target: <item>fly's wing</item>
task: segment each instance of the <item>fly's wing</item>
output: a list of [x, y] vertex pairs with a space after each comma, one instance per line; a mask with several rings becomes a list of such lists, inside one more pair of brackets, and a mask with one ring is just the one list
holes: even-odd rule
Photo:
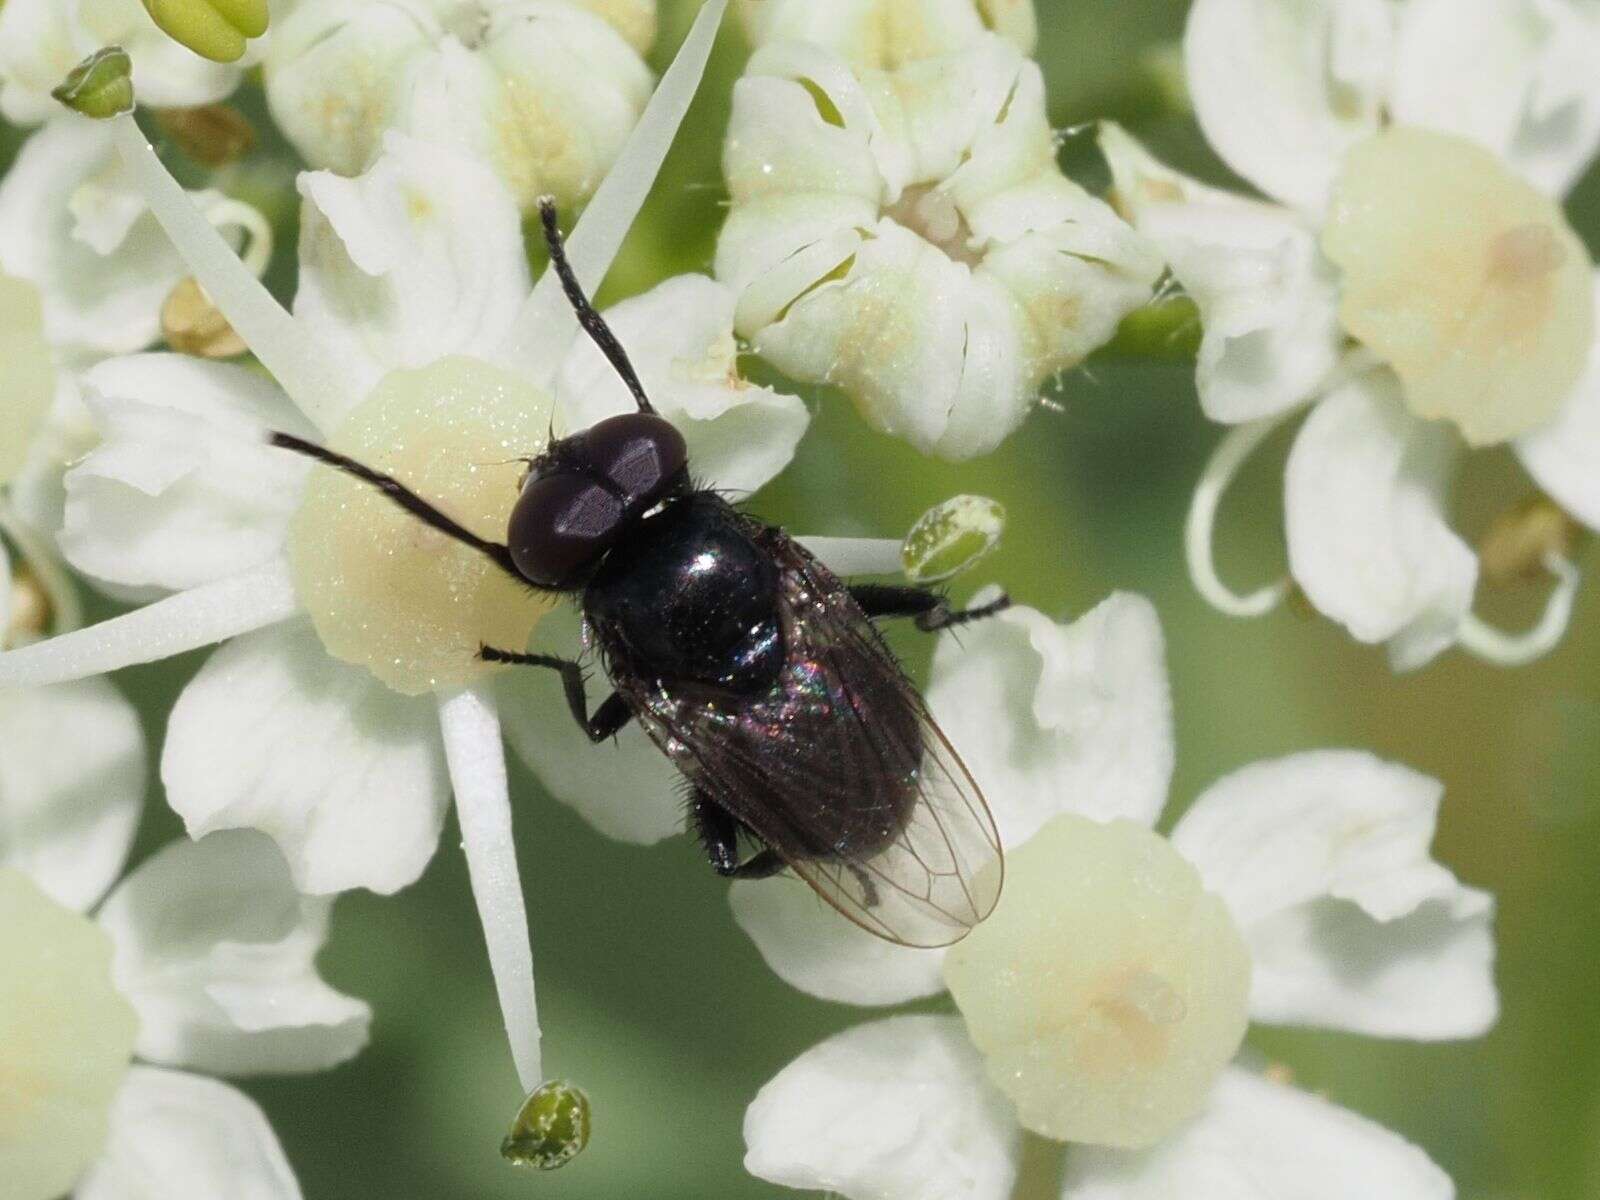
[[907, 946], [934, 947], [955, 943], [993, 910], [1004, 878], [999, 836], [980, 790], [869, 620], [842, 584], [786, 535], [764, 526], [760, 535], [780, 568], [787, 661], [783, 680], [771, 692], [755, 698], [701, 697], [664, 683], [634, 704], [643, 724], [691, 780], [771, 848], [827, 902], [870, 933]]
[[924, 710], [922, 717], [924, 736], [922, 774], [917, 799], [896, 839], [871, 854], [789, 861], [790, 868], [838, 911], [870, 932], [891, 941], [918, 948], [952, 945], [991, 913], [997, 903], [1003, 879], [1003, 859], [997, 831], [979, 791], [958, 756]]

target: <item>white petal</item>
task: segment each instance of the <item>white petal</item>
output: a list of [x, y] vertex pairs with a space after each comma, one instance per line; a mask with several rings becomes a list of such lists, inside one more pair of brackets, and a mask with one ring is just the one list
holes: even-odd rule
[[[701, 82], [728, 0], [707, 0], [609, 171], [594, 193], [567, 241], [568, 255], [579, 282], [591, 296], [602, 281], [651, 188]], [[541, 382], [552, 377], [578, 330], [555, 273], [547, 270], [521, 308], [512, 332], [496, 357], [510, 365], [519, 365]]]
[[440, 31], [429, 10], [438, 6], [427, 3], [376, 4], [365, 0], [322, 0], [318, 3], [300, 3], [284, 14], [273, 13], [271, 36], [263, 63], [266, 96], [275, 122], [309, 164], [348, 176], [358, 175], [371, 162], [403, 92], [411, 80], [409, 61], [428, 52]]
[[136, 1053], [146, 1061], [223, 1075], [325, 1070], [350, 1058], [365, 1045], [371, 1014], [366, 1004], [335, 991], [318, 976], [314, 961], [326, 938], [331, 901], [302, 897], [294, 890], [286, 862], [269, 838], [255, 832], [230, 831], [172, 844], [140, 865], [109, 897], [96, 918], [115, 943], [114, 974], [118, 990], [132, 1002], [140, 1018]]
[[734, 881], [728, 896], [736, 922], [755, 944], [767, 966], [792, 987], [826, 1000], [863, 1005], [890, 1005], [937, 994], [945, 989], [941, 974], [944, 950], [901, 946], [870, 933], [840, 915], [802, 882], [786, 875], [764, 880]]
[[64, 117], [53, 121], [27, 141], [0, 185], [0, 268], [37, 284], [43, 299], [47, 331], [53, 343], [79, 352], [118, 353], [141, 349], [160, 336], [159, 311], [163, 300], [186, 271], [123, 171], [113, 144], [113, 130], [101, 123]]
[[[603, 835], [634, 844], [653, 844], [684, 830], [681, 775], [635, 722], [629, 722], [613, 741], [596, 746], [578, 726], [566, 702], [559, 674], [547, 669], [523, 668], [500, 673], [495, 682], [503, 728], [513, 750], [556, 798], [569, 805]], [[581, 651], [580, 619], [572, 607], [561, 606], [546, 614], [535, 629], [531, 650], [571, 658]]]
[[[849, 271], [841, 281], [823, 283], [797, 300], [782, 319], [755, 334], [755, 349], [792, 378], [826, 382], [845, 390], [872, 427], [907, 441], [923, 452], [961, 459], [991, 450], [1023, 421], [1035, 397], [1022, 378], [1020, 309], [992, 278], [982, 277], [886, 217], [851, 257]], [[983, 357], [997, 341], [1010, 371], [974, 372], [975, 378], [994, 385], [976, 390], [962, 388], [969, 360]], [[952, 437], [953, 413], [963, 398], [962, 423]]]
[[146, 787], [146, 756], [143, 733], [131, 704], [106, 681], [92, 679], [45, 688], [0, 690], [0, 866], [19, 868], [55, 901], [82, 912], [93, 906], [120, 873], [132, 843]]
[[1162, 165], [1117, 126], [1102, 126], [1100, 142], [1112, 169], [1117, 201], [1139, 232], [1152, 240], [1165, 256], [1177, 280], [1199, 308], [1203, 330], [1195, 377], [1202, 407], [1211, 419], [1234, 424], [1281, 412], [1306, 399], [1333, 368], [1345, 340], [1338, 318], [1337, 274], [1321, 254], [1312, 230], [1292, 211], [1210, 189]]
[[103, 1157], [73, 1191], [74, 1200], [194, 1200], [225, 1196], [233, 1200], [300, 1200], [301, 1191], [273, 1131], [257, 1105], [244, 1094], [224, 1084], [187, 1073], [134, 1066], [113, 1105], [110, 1137]]
[[981, 1058], [967, 1040], [959, 1017], [918, 1015], [894, 1017], [845, 1031], [808, 1050], [767, 1083], [747, 1110], [744, 1127], [747, 1170], [760, 1178], [785, 1186], [833, 1192], [848, 1200], [1003, 1200], [1011, 1194], [1020, 1152], [1021, 1131], [1008, 1104], [985, 1078]]
[[474, 688], [440, 700], [438, 711], [472, 888], [484, 935], [510, 1049], [524, 1093], [533, 1093], [544, 1081], [541, 1057], [541, 1032], [538, 1018], [525, 895], [518, 868], [501, 729], [492, 694]]
[[[1587, 369], [1554, 422], [1519, 439], [1515, 447], [1523, 463], [1541, 487], [1567, 511], [1593, 529], [1600, 529], [1600, 324], [1597, 324], [1596, 342]], [[1600, 275], [1596, 275], [1596, 291], [1600, 298]]]
[[1498, 1006], [1492, 977], [1491, 896], [1463, 885], [1428, 855], [1443, 788], [1438, 781], [1360, 751], [1322, 751], [1253, 764], [1219, 780], [1202, 794], [1173, 831], [1173, 844], [1199, 869], [1209, 889], [1224, 897], [1253, 949], [1252, 1013], [1258, 1020], [1317, 1025], [1376, 1035], [1430, 1040], [1481, 1035], [1494, 1021]]
[[[791, 459], [811, 417], [800, 398], [747, 383], [739, 377], [733, 329], [735, 293], [730, 288], [702, 275], [681, 275], [605, 311], [605, 318], [625, 348], [655, 408], [684, 433], [697, 482], [742, 496], [750, 494], [779, 473]], [[557, 399], [564, 426], [569, 431], [584, 428], [607, 416], [634, 411], [637, 405], [611, 366], [587, 338], [573, 345], [557, 381]]]
[[362, 887], [387, 895], [416, 880], [436, 849], [449, 796], [445, 768], [432, 701], [393, 693], [366, 671], [329, 657], [308, 621], [300, 620], [235, 639], [212, 655], [180, 695], [171, 714], [161, 771], [170, 802], [194, 837], [228, 828], [255, 828], [271, 835], [285, 854], [297, 888], [314, 895]]
[[360, 398], [391, 368], [422, 366], [453, 353], [485, 358], [505, 335], [530, 286], [519, 214], [512, 198], [493, 171], [460, 151], [393, 133], [385, 139], [383, 155], [364, 174], [351, 180], [328, 172], [302, 173], [298, 185], [304, 200], [299, 248], [301, 269], [294, 305], [295, 317], [314, 325], [351, 379], [350, 395]]
[[46, 419], [29, 443], [22, 467], [8, 485], [6, 501], [33, 529], [59, 531], [64, 523], [65, 490], [63, 478], [66, 468], [86, 455], [100, 439], [91, 415], [82, 401], [77, 373], [62, 369], [56, 372], [54, 393]]
[[299, 609], [286, 562], [274, 560], [258, 569], [180, 592], [120, 616], [0, 655], [0, 686], [42, 685], [71, 681], [169, 657], [286, 620]]
[[1574, 0], [1411, 0], [1400, 9], [1391, 111], [1397, 120], [1467, 136], [1502, 155], [1514, 168], [1555, 196], [1560, 196], [1582, 175], [1600, 142], [1600, 77], [1593, 68], [1600, 55], [1600, 14]]
[[349, 382], [312, 328], [296, 320], [282, 308], [166, 169], [130, 114], [111, 120], [119, 154], [148, 206], [188, 268], [234, 329], [302, 411], [323, 430], [331, 429], [336, 415], [345, 411], [351, 403]]
[[264, 444], [266, 430], [281, 430], [315, 440], [316, 433], [271, 380], [245, 367], [173, 354], [147, 354], [104, 361], [82, 375], [85, 400], [96, 419], [102, 439], [66, 476], [67, 504], [60, 546], [76, 567], [100, 579], [127, 586], [184, 589], [254, 569], [282, 553], [288, 521], [298, 506], [309, 462]]
[[1190, 11], [1183, 49], [1189, 88], [1205, 137], [1234, 170], [1272, 196], [1310, 213], [1321, 211], [1344, 149], [1376, 129], [1392, 52], [1393, 30], [1389, 6], [1382, 0], [1197, 0]]
[[1285, 485], [1286, 532], [1292, 574], [1316, 609], [1347, 627], [1358, 640], [1371, 643], [1391, 641], [1390, 659], [1399, 670], [1419, 667], [1455, 642], [1462, 617], [1470, 610], [1477, 572], [1476, 555], [1447, 525], [1443, 516], [1444, 492], [1460, 446], [1448, 426], [1420, 422], [1406, 413], [1392, 375], [1373, 372], [1338, 389], [1316, 406], [1295, 441], [1288, 461]]
[[893, 69], [905, 63], [957, 52], [984, 37], [987, 29], [996, 29], [1026, 54], [1033, 51], [1037, 32], [1032, 0], [914, 0], [909, 4], [899, 0], [741, 0], [739, 11], [753, 44], [760, 47], [774, 41], [791, 40], [824, 46], [846, 58], [857, 69]]
[[1132, 1152], [1072, 1147], [1060, 1197], [1070, 1200], [1314, 1200], [1453, 1200], [1455, 1190], [1449, 1178], [1419, 1149], [1380, 1125], [1316, 1097], [1233, 1068], [1221, 1075], [1204, 1112], [1188, 1126], [1150, 1151]]
[[[1018, 846], [1054, 815], [1068, 811], [1105, 822], [1123, 816], [1152, 826], [1165, 803], [1174, 760], [1174, 737], [1162, 631], [1154, 609], [1144, 597], [1119, 592], [1071, 624], [1057, 625], [1035, 610], [1016, 606], [993, 618], [940, 636], [926, 697], [931, 711], [983, 789], [1006, 845]], [[986, 590], [973, 599], [977, 604], [994, 594]]]

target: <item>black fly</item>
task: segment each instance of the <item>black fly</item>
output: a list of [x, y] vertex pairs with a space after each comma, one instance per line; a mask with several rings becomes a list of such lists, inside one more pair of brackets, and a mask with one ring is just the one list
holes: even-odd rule
[[[636, 719], [690, 783], [690, 820], [719, 875], [758, 879], [788, 867], [841, 913], [876, 935], [911, 946], [949, 945], [989, 914], [998, 899], [1002, 876], [1000, 839], [979, 789], [872, 624], [871, 617], [910, 616], [927, 632], [997, 613], [1008, 600], [953, 613], [938, 594], [922, 588], [842, 583], [793, 539], [690, 483], [685, 440], [654, 408], [616, 338], [584, 295], [566, 260], [553, 204], [545, 200], [540, 208], [552, 262], [580, 323], [628, 386], [639, 409], [555, 441], [530, 466], [503, 545], [478, 538], [394, 479], [292, 435], [273, 434], [273, 443], [343, 470], [377, 487], [426, 524], [476, 549], [533, 588], [576, 596], [614, 690], [590, 716], [578, 662], [484, 645], [484, 660], [558, 670], [573, 714], [593, 742], [602, 742]], [[740, 834], [760, 847], [749, 858], [738, 856]]]

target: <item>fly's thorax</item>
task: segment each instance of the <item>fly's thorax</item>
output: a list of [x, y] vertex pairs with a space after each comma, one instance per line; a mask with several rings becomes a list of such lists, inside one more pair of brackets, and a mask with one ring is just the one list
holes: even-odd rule
[[668, 501], [660, 511], [635, 524], [610, 552], [585, 592], [584, 606], [613, 665], [648, 679], [679, 680], [747, 692], [770, 686], [783, 667], [785, 648], [779, 617], [778, 568], [764, 548], [751, 535], [749, 523], [715, 494], [701, 491]]
[[[482, 643], [519, 651], [552, 601], [537, 595], [479, 552], [421, 523], [369, 484], [321, 466], [313, 472], [290, 532], [289, 550], [298, 593], [330, 655], [367, 668], [394, 690], [410, 694], [467, 685], [494, 669], [478, 660]], [[482, 361], [453, 356], [418, 369], [391, 371], [330, 438], [332, 448], [401, 481], [479, 537], [503, 541], [525, 468], [523, 458], [540, 453], [548, 439], [553, 400], [525, 379]]]

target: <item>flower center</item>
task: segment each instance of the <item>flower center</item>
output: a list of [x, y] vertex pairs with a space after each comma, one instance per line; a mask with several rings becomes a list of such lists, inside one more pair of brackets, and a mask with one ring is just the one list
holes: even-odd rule
[[972, 232], [952, 197], [936, 185], [920, 184], [907, 187], [896, 202], [885, 209], [885, 215], [914, 232], [946, 254], [952, 260], [975, 266], [982, 262], [984, 256], [971, 248]]
[[1472, 445], [1497, 444], [1551, 421], [1583, 373], [1596, 328], [1590, 257], [1557, 204], [1508, 169], [1495, 155], [1462, 138], [1400, 126], [1375, 135], [1350, 150], [1335, 188], [1322, 247], [1343, 273], [1342, 320], [1348, 332], [1384, 357], [1403, 381], [1407, 406], [1422, 419], [1452, 419]]
[[1203, 890], [1198, 874], [1162, 837], [1128, 820], [1103, 825], [1078, 816], [1061, 816], [1049, 823], [1007, 859], [1006, 893], [995, 913], [946, 955], [945, 978], [995, 1083], [1016, 1104], [1023, 1126], [1055, 1139], [1131, 1148], [1149, 1146], [1198, 1111], [1217, 1075], [1236, 1052], [1246, 1029], [1250, 963], [1242, 938], [1222, 901]]
[[21, 1200], [51, 1200], [68, 1192], [105, 1143], [110, 1105], [130, 1065], [137, 1028], [135, 1011], [113, 986], [111, 940], [91, 921], [51, 900], [26, 876], [10, 869], [0, 870], [0, 1004], [0, 1148], [6, 1170], [6, 1195]]
[[49, 346], [45, 335], [40, 293], [27, 281], [0, 274], [0, 398], [0, 486], [10, 481], [23, 466], [29, 445], [46, 417], [53, 394], [54, 378]]
[[[468, 685], [494, 669], [476, 657], [481, 644], [520, 651], [551, 601], [538, 599], [483, 554], [423, 524], [369, 485], [326, 467], [314, 471], [290, 531], [289, 552], [298, 591], [330, 655], [367, 668], [387, 685], [408, 695]], [[456, 357], [420, 369], [391, 371], [353, 411], [331, 440], [333, 448], [393, 476], [480, 537], [502, 542], [525, 468], [520, 459], [538, 454], [546, 444], [554, 402], [526, 380], [482, 361]]]

